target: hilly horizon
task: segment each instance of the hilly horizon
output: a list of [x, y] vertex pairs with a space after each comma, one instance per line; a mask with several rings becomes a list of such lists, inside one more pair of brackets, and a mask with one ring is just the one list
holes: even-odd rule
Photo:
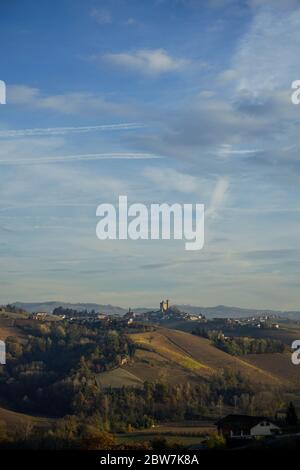
[[[235, 318], [245, 317], [262, 314], [267, 314], [282, 315], [289, 319], [295, 319], [300, 315], [300, 311], [286, 311], [267, 309], [256, 309], [237, 307], [233, 306], [219, 305], [211, 307], [204, 307], [185, 304], [174, 304], [173, 306], [187, 313], [194, 314], [202, 313], [208, 318], [228, 316]], [[129, 311], [126, 308], [110, 304], [62, 302], [56, 301], [32, 302], [24, 302], [18, 301], [11, 304], [17, 308], [23, 309], [31, 313], [38, 311], [43, 311], [52, 314], [54, 309], [61, 306], [62, 307], [77, 310], [87, 310], [89, 311], [94, 310], [100, 313], [105, 313], [109, 315], [123, 315]], [[154, 310], [158, 310], [158, 307], [134, 307], [132, 310], [137, 313], [140, 313]]]

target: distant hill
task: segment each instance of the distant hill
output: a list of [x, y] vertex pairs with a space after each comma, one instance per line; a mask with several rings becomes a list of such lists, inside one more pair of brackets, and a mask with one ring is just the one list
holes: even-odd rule
[[79, 311], [86, 310], [90, 311], [94, 310], [97, 312], [105, 313], [111, 315], [124, 315], [128, 310], [117, 306], [109, 305], [105, 305], [93, 303], [70, 303], [55, 301], [51, 301], [47, 302], [16, 302], [11, 305], [25, 310], [29, 312], [46, 312], [52, 314], [54, 309], [61, 306], [61, 307], [73, 309]]
[[[239, 318], [262, 314], [273, 314], [292, 319], [300, 319], [300, 311], [284, 311], [265, 309], [250, 309], [235, 307], [221, 305], [213, 307], [204, 307], [181, 304], [171, 305], [184, 312], [192, 314], [197, 314], [201, 313], [208, 318], [215, 318], [226, 317]], [[81, 310], [93, 310], [110, 315], [123, 315], [129, 310], [118, 306], [90, 303], [70, 303], [55, 301], [47, 301], [45, 302], [15, 302], [12, 305], [30, 312], [42, 311], [43, 312], [52, 313], [54, 309], [60, 306], [80, 311]], [[137, 313], [158, 310], [158, 307], [149, 308], [143, 307], [136, 307], [132, 310]]]
[[202, 313], [208, 318], [218, 318], [223, 317], [240, 318], [244, 317], [268, 314], [280, 315], [280, 316], [292, 319], [300, 319], [300, 311], [285, 311], [265, 309], [251, 309], [236, 307], [220, 305], [213, 307], [200, 307], [188, 305], [176, 305], [179, 309], [187, 313], [194, 314]]

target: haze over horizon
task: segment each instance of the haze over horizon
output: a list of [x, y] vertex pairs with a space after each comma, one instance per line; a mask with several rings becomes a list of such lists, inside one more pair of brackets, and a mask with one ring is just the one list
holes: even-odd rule
[[[93, 309], [96, 305], [104, 307], [110, 307], [123, 310], [127, 312], [129, 310], [127, 309], [136, 310], [148, 309], [155, 310], [159, 308], [159, 302], [154, 302], [148, 305], [132, 304], [134, 305], [116, 304], [110, 302], [104, 303], [89, 301], [84, 302], [80, 301], [69, 301], [67, 300], [63, 301], [57, 300], [50, 300], [30, 301], [24, 302], [20, 300], [8, 302], [7, 305], [12, 305], [19, 306], [26, 309], [26, 306], [30, 306], [30, 311], [37, 311], [34, 307], [41, 308], [42, 305], [46, 305], [55, 304], [55, 306], [77, 306], [82, 305], [82, 309]], [[300, 313], [300, 310], [287, 310], [275, 309], [264, 307], [260, 308], [259, 306], [253, 307], [233, 305], [216, 304], [214, 305], [187, 304], [178, 302], [171, 302], [170, 306], [178, 307], [181, 309], [187, 308], [208, 310], [221, 309], [225, 311], [232, 309], [234, 311], [238, 310], [245, 311], [249, 310], [255, 312], [263, 311], [276, 312], [291, 312]]]
[[[0, 303], [54, 300], [132, 306], [152, 307], [162, 298], [169, 297], [174, 304], [207, 305], [237, 305], [241, 307], [281, 310], [300, 310], [299, 179], [299, 143], [300, 107], [291, 104], [291, 83], [300, 78], [297, 60], [300, 43], [300, 5], [297, 1], [225, 0], [199, 2], [192, 0], [157, 0], [148, 5], [135, 0], [86, 0], [57, 0], [44, 4], [29, 0], [16, 6], [10, 1], [1, 5], [0, 40], [6, 52], [1, 59], [1, 79], [7, 83], [7, 105], [0, 105], [0, 169], [2, 178], [0, 190]], [[116, 204], [120, 194], [128, 195], [128, 203], [204, 203], [206, 208], [204, 250], [185, 252], [183, 241], [99, 241], [96, 237], [96, 207], [102, 203]]]

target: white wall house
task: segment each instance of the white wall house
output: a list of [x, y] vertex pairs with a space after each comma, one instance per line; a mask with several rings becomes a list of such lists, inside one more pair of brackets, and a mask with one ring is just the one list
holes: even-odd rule
[[250, 429], [250, 435], [253, 436], [269, 436], [274, 434], [279, 433], [280, 429], [278, 426], [269, 421], [262, 421], [257, 424]]
[[252, 439], [256, 437], [270, 436], [280, 434], [281, 430], [279, 426], [275, 424], [266, 417], [260, 416], [239, 415], [235, 414], [231, 414], [221, 419], [216, 423], [218, 427], [218, 432], [225, 437], [233, 438], [246, 439]]

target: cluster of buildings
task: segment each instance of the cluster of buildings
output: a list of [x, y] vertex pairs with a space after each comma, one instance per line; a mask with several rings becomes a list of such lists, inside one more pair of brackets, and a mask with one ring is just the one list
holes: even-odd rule
[[[197, 322], [202, 322], [206, 321], [205, 316], [200, 313], [198, 314], [192, 314], [181, 311], [176, 307], [171, 305], [169, 299], [160, 301], [158, 310], [136, 313], [130, 308], [122, 317], [118, 316], [113, 316], [95, 312], [75, 315], [75, 312], [72, 316], [63, 314], [54, 316], [56, 320], [64, 320], [66, 319], [71, 322], [76, 321], [81, 323], [90, 322], [99, 322], [107, 323], [113, 320], [125, 326], [127, 325], [131, 325], [135, 322], [160, 322], [166, 320], [181, 320]], [[39, 312], [32, 314], [31, 318], [35, 320], [47, 320], [50, 315], [46, 312]]]
[[[67, 315], [55, 315], [55, 320], [60, 320], [77, 321], [81, 323], [88, 322], [109, 322], [113, 320], [125, 325], [131, 325], [135, 322], [149, 322], [158, 323], [166, 321], [176, 321], [207, 322], [205, 315], [198, 313], [189, 313], [179, 310], [176, 306], [172, 306], [169, 299], [159, 301], [159, 307], [157, 310], [134, 313], [130, 307], [126, 314], [121, 317], [108, 315], [104, 313], [94, 312], [76, 315], [75, 312], [73, 316]], [[215, 317], [212, 321], [220, 326], [261, 328], [267, 328], [278, 329], [279, 325], [275, 315], [261, 314], [263, 315], [252, 316], [245, 318]], [[46, 312], [36, 312], [30, 317], [35, 320], [47, 320], [50, 315]]]
[[213, 321], [224, 324], [228, 326], [245, 327], [258, 328], [258, 329], [262, 328], [266, 328], [279, 329], [279, 323], [275, 320], [278, 318], [274, 315], [257, 315], [259, 316], [254, 316], [243, 318], [232, 318], [228, 317], [222, 318], [213, 318]]
[[154, 311], [146, 312], [140, 315], [140, 319], [148, 321], [158, 322], [168, 320], [175, 320], [196, 321], [206, 321], [205, 316], [200, 313], [198, 314], [192, 314], [184, 312], [180, 310], [175, 306], [171, 306], [169, 299], [165, 300], [162, 300], [159, 305], [159, 309]]

